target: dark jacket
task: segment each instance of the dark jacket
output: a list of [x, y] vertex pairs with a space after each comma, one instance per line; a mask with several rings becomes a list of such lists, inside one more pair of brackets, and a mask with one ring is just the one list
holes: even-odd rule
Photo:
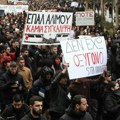
[[49, 98], [50, 100], [49, 95], [49, 91], [51, 83], [51, 78], [50, 80], [46, 80], [41, 77], [39, 79], [34, 82], [32, 87], [30, 91], [30, 97], [37, 95], [42, 97], [44, 100], [44, 107], [47, 108], [49, 107]]
[[119, 117], [115, 120], [120, 120], [120, 115]]
[[87, 99], [89, 104], [90, 104], [91, 95], [90, 91], [92, 86], [97, 84], [102, 80], [100, 79], [104, 79], [101, 77], [97, 79], [92, 79], [94, 80], [85, 78], [81, 79], [76, 80], [78, 81], [74, 81], [70, 84], [69, 88], [68, 88], [71, 95], [73, 97], [78, 94], [80, 94], [86, 96]]
[[[61, 76], [61, 73], [57, 74], [53, 79], [47, 80], [46, 80], [41, 77], [36, 81], [35, 81], [31, 90], [30, 91], [30, 95], [31, 97], [35, 95], [38, 95], [44, 98], [44, 106], [47, 110], [48, 109], [50, 104], [51, 104], [53, 110], [53, 104], [54, 106], [54, 107], [58, 108], [58, 100], [60, 103], [60, 100], [61, 92], [60, 95], [58, 92], [60, 91], [57, 89], [64, 89], [63, 88], [59, 86], [59, 88], [57, 88], [58, 86], [55, 81], [59, 79], [58, 78]], [[50, 94], [51, 90], [54, 91], [51, 96]], [[65, 97], [66, 95], [68, 93], [62, 93], [65, 94], [65, 96], [62, 96], [61, 98]], [[52, 102], [52, 103], [50, 102], [51, 100]], [[54, 101], [56, 100], [57, 102]], [[61, 90], [63, 91], [65, 90]], [[59, 94], [59, 98], [58, 97]], [[60, 105], [61, 107], [61, 104]]]
[[53, 82], [52, 80], [50, 92], [50, 106], [49, 111], [51, 112], [55, 112], [64, 114], [66, 108], [68, 107], [69, 103], [69, 99], [67, 95], [68, 95], [68, 89], [67, 91], [68, 86], [66, 85], [64, 86], [59, 83], [60, 78], [62, 75], [62, 73], [59, 73], [57, 77], [56, 76], [56, 80], [55, 78]]
[[24, 116], [21, 120], [47, 120], [46, 117], [44, 117], [43, 115], [39, 115], [41, 116], [37, 119], [36, 117], [36, 119], [32, 117], [32, 116], [29, 112], [28, 114]]
[[0, 120], [6, 120], [4, 119], [3, 119], [0, 115]]
[[[1, 94], [2, 99], [1, 97], [3, 104], [5, 104], [6, 105], [12, 103], [12, 99], [15, 94], [24, 94], [25, 90], [25, 87], [22, 76], [19, 75], [18, 72], [14, 75], [11, 74], [10, 71], [8, 71], [0, 77], [0, 91], [2, 91]], [[15, 85], [16, 85], [17, 83], [17, 87], [12, 86]]]
[[15, 116], [13, 117], [17, 120], [20, 120], [22, 117], [26, 115], [26, 113], [30, 112], [29, 111], [29, 108], [27, 104], [23, 104], [22, 108], [20, 110], [16, 110], [11, 103], [10, 105], [8, 105], [2, 113], [1, 115], [5, 120], [8, 116], [9, 117]]
[[120, 90], [114, 90], [116, 91], [111, 91], [111, 92], [107, 94], [104, 102], [104, 106], [105, 112], [106, 120], [116, 120], [116, 119], [120, 113]]
[[80, 111], [82, 112], [77, 112], [70, 107], [72, 106], [69, 106], [67, 110], [66, 109], [66, 113], [59, 119], [62, 120], [93, 120], [91, 116], [88, 112], [84, 112]]

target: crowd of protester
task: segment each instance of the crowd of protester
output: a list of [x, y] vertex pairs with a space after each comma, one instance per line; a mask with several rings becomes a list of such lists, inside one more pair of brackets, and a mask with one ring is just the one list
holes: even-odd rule
[[[75, 25], [75, 21], [73, 20], [72, 34], [70, 35], [74, 38], [77, 39], [79, 35], [100, 36], [104, 36], [107, 48], [107, 52], [108, 58], [107, 63], [107, 67], [103, 74], [91, 77], [82, 78], [71, 80], [69, 80], [68, 71], [69, 64], [62, 62], [63, 55], [60, 44], [56, 46], [54, 45], [48, 46], [43, 45], [39, 46], [27, 45], [22, 45], [22, 37], [24, 29], [25, 21], [27, 14], [24, 10], [23, 12], [16, 15], [13, 13], [9, 13], [5, 15], [0, 17], [0, 106], [1, 114], [0, 120], [120, 120], [120, 85], [120, 43], [119, 39], [120, 35], [120, 31], [119, 27], [113, 35], [114, 36], [110, 36], [107, 30], [96, 22], [95, 26], [91, 26], [81, 27]], [[33, 0], [28, 2], [30, 12], [31, 11], [36, 11], [49, 10], [67, 12], [73, 12], [73, 15], [77, 11], [85, 11], [85, 3], [80, 7], [75, 8], [70, 6], [70, 2], [66, 2], [63, 0]]]

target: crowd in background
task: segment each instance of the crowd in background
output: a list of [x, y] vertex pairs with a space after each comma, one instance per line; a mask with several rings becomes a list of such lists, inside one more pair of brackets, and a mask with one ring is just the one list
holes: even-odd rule
[[[77, 39], [79, 35], [100, 36], [104, 36], [107, 48], [107, 53], [108, 57], [107, 64], [107, 68], [103, 74], [96, 76], [69, 80], [67, 69], [70, 64], [62, 62], [63, 54], [60, 45], [43, 46], [30, 46], [21, 44], [22, 40], [23, 31], [24, 31], [25, 20], [28, 14], [24, 11], [16, 15], [12, 13], [9, 13], [5, 15], [0, 17], [0, 103], [1, 115], [3, 119], [10, 120], [47, 120], [99, 120], [120, 120], [120, 91], [119, 87], [120, 83], [120, 40], [119, 42], [120, 35], [120, 31], [119, 26], [112, 37], [104, 26], [99, 25], [97, 19], [94, 26], [75, 26], [75, 19], [73, 19], [72, 34], [71, 34], [73, 38]], [[34, 11], [51, 10], [59, 12], [73, 12], [73, 14], [77, 11], [85, 11], [85, 3], [81, 4], [80, 7], [75, 8], [70, 6], [72, 2], [66, 2], [62, 0], [33, 0], [28, 2], [29, 8], [30, 11]], [[39, 101], [40, 103], [38, 106], [35, 101]], [[37, 111], [37, 107], [42, 107]], [[43, 101], [43, 107], [41, 104], [41, 101]], [[88, 6], [91, 8], [91, 4]], [[32, 119], [27, 119], [30, 117]], [[45, 117], [41, 116], [44, 115]]]

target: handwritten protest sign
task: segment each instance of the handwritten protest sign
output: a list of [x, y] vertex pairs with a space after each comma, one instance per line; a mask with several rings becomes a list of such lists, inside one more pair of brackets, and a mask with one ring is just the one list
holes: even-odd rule
[[0, 5], [0, 10], [4, 10], [5, 14], [10, 13], [18, 14], [19, 13], [25, 11], [27, 12], [28, 10], [28, 5]]
[[107, 62], [107, 57], [106, 46], [105, 42], [104, 37], [91, 37], [83, 36], [85, 37], [81, 37], [78, 39], [68, 40], [64, 41], [60, 41], [62, 48], [65, 60], [70, 65], [68, 69], [70, 79], [72, 79], [91, 76], [97, 75], [103, 73], [104, 68], [105, 69]]
[[94, 19], [94, 11], [86, 11], [84, 12], [77, 12], [75, 13], [76, 19], [76, 26], [87, 26], [90, 25], [88, 26], [93, 25], [95, 24]]
[[56, 43], [59, 41], [56, 41], [56, 37], [59, 35], [68, 35], [70, 33], [72, 26], [72, 13], [64, 12], [28, 12], [25, 28], [23, 36], [23, 44], [30, 44], [34, 45], [39, 44], [40, 46], [40, 44], [44, 45], [42, 44], [48, 44], [50, 39], [53, 40], [52, 43]]

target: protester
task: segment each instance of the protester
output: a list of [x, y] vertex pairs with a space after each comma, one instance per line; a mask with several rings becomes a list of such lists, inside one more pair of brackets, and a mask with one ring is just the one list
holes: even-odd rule
[[104, 102], [104, 108], [105, 112], [104, 116], [104, 120], [117, 120], [115, 119], [119, 116], [120, 112], [119, 114], [120, 108], [120, 102], [119, 104], [120, 98], [120, 93], [119, 84], [117, 82], [113, 81], [112, 81], [109, 83], [108, 84], [106, 89], [107, 91]]
[[69, 80], [67, 74], [67, 72], [68, 64], [64, 64], [64, 69], [60, 71], [56, 77], [55, 76], [55, 80], [54, 78], [51, 83], [50, 94], [50, 102], [49, 111], [51, 116], [51, 120], [57, 120], [64, 114], [65, 110], [68, 106], [70, 102], [68, 95], [68, 89], [67, 89], [69, 85]]
[[30, 106], [30, 112], [21, 119], [22, 120], [48, 120], [42, 115], [43, 103], [42, 98], [41, 98], [38, 96], [32, 96], [34, 97], [30, 98], [30, 104], [29, 102]]
[[[101, 25], [101, 18], [99, 17], [100, 13], [100, 2], [98, 1], [94, 3], [91, 2], [89, 3], [83, 0], [79, 1], [55, 0], [29, 0], [27, 4], [29, 7], [29, 11], [40, 12], [50, 12], [51, 15], [53, 11], [54, 12], [73, 12], [72, 29], [68, 36], [72, 39], [78, 39], [80, 35], [86, 35], [94, 37], [104, 36], [107, 48], [108, 59], [107, 66], [108, 71], [110, 71], [110, 76], [108, 73], [103, 79], [99, 80], [93, 80], [94, 77], [98, 78], [100, 76], [93, 76], [88, 81], [87, 75], [85, 79], [79, 78], [73, 82], [71, 79], [69, 88], [68, 84], [64, 85], [62, 84], [66, 83], [67, 79], [66, 75], [61, 75], [61, 77], [54, 82], [54, 76], [65, 68], [63, 66], [64, 61], [64, 57], [62, 53], [62, 49], [60, 45], [54, 45], [50, 42], [49, 46], [45, 45], [37, 46], [39, 45], [24, 45], [22, 44], [24, 28], [26, 21], [27, 14], [26, 11], [21, 12], [17, 13], [8, 13], [0, 17], [0, 66], [0, 102], [2, 109], [7, 105], [12, 103], [12, 99], [13, 95], [17, 93], [24, 94], [24, 100], [27, 96], [28, 101], [30, 96], [39, 95], [43, 97], [46, 102], [47, 100], [47, 106], [43, 103], [44, 105], [43, 112], [50, 109], [52, 120], [60, 113], [60, 115], [58, 118], [64, 113], [62, 108], [60, 111], [60, 107], [64, 107], [64, 110], [68, 105], [66, 96], [69, 90], [72, 98], [78, 94], [85, 95], [85, 96], [90, 104], [88, 110], [90, 110], [90, 108], [95, 109], [93, 113], [90, 112], [94, 120], [102, 120], [101, 115], [104, 112], [103, 107], [104, 97], [107, 85], [111, 80], [114, 81], [118, 78], [120, 78], [120, 52], [119, 48], [120, 44], [119, 40], [120, 36], [120, 27], [114, 31], [110, 36], [106, 27]], [[93, 10], [94, 6], [95, 16], [95, 25], [89, 26], [77, 26], [75, 16], [76, 11]], [[23, 57], [25, 60], [25, 66], [22, 64], [25, 68], [28, 67], [29, 74], [26, 74], [26, 69], [24, 73], [21, 69], [23, 68], [21, 66], [18, 62], [18, 69], [16, 66], [14, 71], [10, 65], [10, 61], [16, 61], [19, 56]], [[51, 68], [49, 72], [44, 71], [46, 66], [46, 68]], [[12, 87], [15, 81], [18, 83], [19, 81], [19, 85], [15, 83], [16, 88]], [[59, 96], [61, 100], [61, 98], [60, 93], [64, 96], [62, 100], [59, 101]], [[73, 42], [71, 49], [76, 49]], [[14, 2], [8, 2], [9, 5], [14, 4]], [[66, 100], [66, 105], [61, 104]], [[31, 95], [27, 94], [30, 89]], [[61, 105], [53, 104], [55, 103], [60, 103]], [[22, 72], [21, 75], [23, 76], [19, 76], [20, 72]], [[76, 7], [75, 3], [79, 3]], [[61, 88], [64, 92], [60, 92]], [[24, 84], [26, 80], [28, 83]], [[96, 11], [98, 11], [98, 14], [96, 14]], [[47, 75], [49, 79], [47, 81]], [[53, 93], [50, 98], [50, 94]], [[64, 40], [64, 37], [61, 38]], [[53, 107], [55, 108], [53, 111]], [[59, 112], [57, 111], [59, 108]], [[56, 114], [52, 113], [56, 112]]]
[[92, 117], [91, 116], [87, 111], [88, 106], [87, 101], [85, 97], [81, 95], [78, 95], [74, 96], [72, 100], [70, 105], [66, 111], [66, 113], [59, 119], [62, 120], [92, 120]]
[[16, 120], [20, 120], [24, 115], [27, 115], [25, 114], [29, 112], [29, 108], [27, 104], [24, 103], [24, 100], [22, 96], [18, 94], [17, 93], [14, 97], [13, 95], [13, 102], [11, 104], [7, 105], [5, 109], [3, 111], [1, 116], [5, 119], [12, 118]]
[[23, 57], [19, 57], [20, 58], [17, 58], [18, 72], [23, 78], [25, 86], [28, 91], [32, 88], [32, 82], [33, 80], [31, 70], [25, 66], [25, 61]]
[[17, 71], [17, 66], [16, 62], [11, 62], [10, 65], [9, 70], [0, 77], [0, 90], [2, 91], [1, 94], [2, 103], [1, 103], [3, 107], [3, 108], [7, 105], [11, 103], [12, 103], [12, 99], [15, 94], [20, 94], [24, 95], [25, 91], [26, 91], [22, 76], [19, 75]]

